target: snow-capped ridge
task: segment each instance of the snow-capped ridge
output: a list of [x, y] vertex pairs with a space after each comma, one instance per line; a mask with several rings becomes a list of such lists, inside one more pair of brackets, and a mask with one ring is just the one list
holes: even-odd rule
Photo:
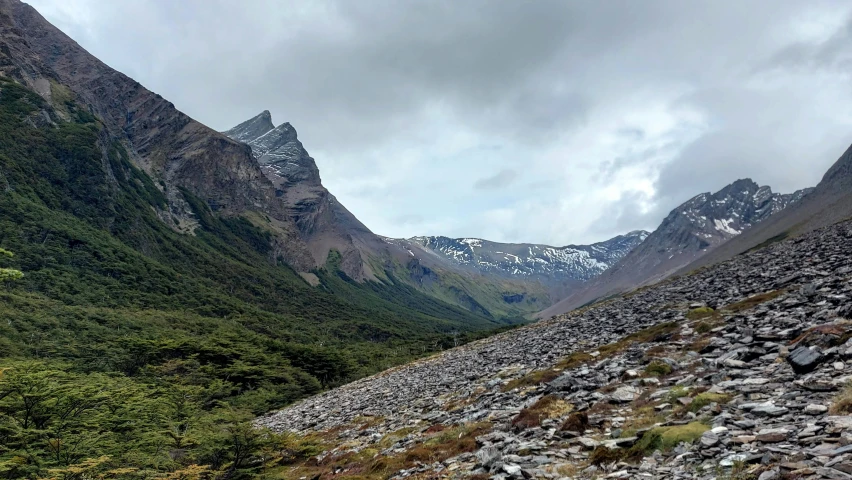
[[608, 268], [646, 238], [649, 233], [639, 230], [591, 245], [572, 245], [559, 247], [537, 244], [513, 244], [494, 242], [477, 238], [453, 238], [442, 236], [418, 236], [407, 239], [386, 239], [386, 241], [414, 246], [416, 250], [466, 268], [484, 273], [527, 279], [533, 278], [562, 279], [585, 281], [596, 276]]

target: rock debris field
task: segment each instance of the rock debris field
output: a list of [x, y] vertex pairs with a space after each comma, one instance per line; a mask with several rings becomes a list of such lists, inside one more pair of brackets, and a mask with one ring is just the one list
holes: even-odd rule
[[539, 478], [852, 479], [852, 350], [852, 223], [845, 222], [743, 254], [724, 263], [567, 314], [479, 341], [345, 385], [258, 419], [258, 424], [280, 432], [293, 432], [288, 474], [293, 478], [449, 478], [506, 479]]

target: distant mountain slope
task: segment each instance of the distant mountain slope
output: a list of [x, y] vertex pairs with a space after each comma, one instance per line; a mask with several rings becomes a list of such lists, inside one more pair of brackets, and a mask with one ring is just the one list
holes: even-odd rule
[[818, 185], [799, 201], [772, 218], [747, 231], [704, 256], [681, 268], [678, 273], [686, 273], [700, 267], [720, 262], [751, 249], [789, 237], [797, 236], [834, 223], [852, 218], [852, 146], [850, 146], [824, 175]]
[[802, 200], [811, 190], [802, 190], [786, 195], [774, 193], [766, 186], [761, 187], [750, 179], [741, 179], [712, 194], [708, 192], [697, 195], [672, 211], [655, 231], [618, 263], [581, 289], [540, 313], [541, 318], [563, 313], [597, 299], [661, 280], [747, 230]]
[[385, 239], [390, 243], [400, 245], [414, 253], [419, 252], [438, 258], [447, 263], [485, 274], [491, 274], [508, 278], [537, 280], [547, 284], [564, 281], [585, 282], [595, 277], [614, 264], [644, 240], [649, 233], [644, 231], [636, 231], [591, 245], [573, 245], [558, 247], [536, 244], [508, 244], [473, 238], [452, 238], [440, 236], [423, 236], [406, 239]]

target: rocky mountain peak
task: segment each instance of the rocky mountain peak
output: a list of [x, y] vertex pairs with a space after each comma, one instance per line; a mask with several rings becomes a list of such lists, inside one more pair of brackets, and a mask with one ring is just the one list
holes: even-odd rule
[[769, 186], [760, 186], [750, 178], [735, 181], [714, 193], [708, 192], [697, 195], [671, 211], [658, 228], [611, 268], [588, 283], [582, 290], [544, 311], [541, 316], [563, 313], [595, 299], [658, 281], [667, 277], [684, 266], [801, 199], [813, 189], [805, 189], [789, 194], [773, 193]]
[[698, 248], [703, 249], [739, 234], [744, 230], [776, 213], [802, 197], [809, 189], [802, 190], [786, 195], [773, 193], [769, 186], [760, 186], [750, 178], [737, 180], [714, 193], [707, 192], [697, 195], [672, 211], [663, 222], [658, 230], [679, 236], [692, 236], [698, 239]]
[[265, 134], [274, 129], [275, 127], [271, 119], [271, 113], [267, 110], [264, 111], [248, 120], [243, 122], [229, 130], [222, 133], [236, 140], [243, 142], [247, 142]]
[[271, 115], [267, 109], [263, 112], [223, 133], [235, 140], [248, 144], [251, 148], [253, 157], [257, 160], [266, 176], [282, 191], [284, 186], [297, 183], [315, 186], [321, 185], [319, 171], [314, 160], [304, 148], [298, 137], [296, 130], [290, 123], [285, 122], [275, 127], [272, 121]]

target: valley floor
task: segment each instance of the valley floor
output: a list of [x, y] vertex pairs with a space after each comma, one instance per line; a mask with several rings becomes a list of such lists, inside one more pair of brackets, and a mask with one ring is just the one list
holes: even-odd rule
[[852, 478], [852, 333], [852, 223], [845, 222], [741, 256], [722, 264], [559, 317], [457, 348], [335, 389], [259, 419], [256, 424], [291, 433], [289, 450], [276, 464], [278, 478], [692, 478], [709, 479]]

